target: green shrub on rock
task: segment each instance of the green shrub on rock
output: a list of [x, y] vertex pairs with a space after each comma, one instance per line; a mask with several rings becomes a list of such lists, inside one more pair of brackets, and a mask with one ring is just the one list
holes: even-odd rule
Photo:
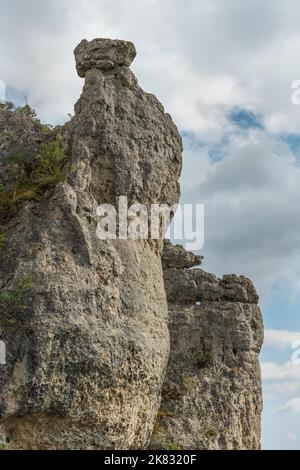
[[36, 152], [24, 150], [14, 155], [7, 157], [6, 162], [8, 168], [6, 172], [9, 176], [9, 181], [2, 185], [2, 189], [0, 192], [0, 223], [4, 223], [15, 215], [22, 201], [38, 199], [46, 191], [54, 188], [57, 184], [65, 179], [66, 175], [66, 156], [63, 147], [62, 137], [58, 134], [54, 139], [44, 142], [37, 148]]

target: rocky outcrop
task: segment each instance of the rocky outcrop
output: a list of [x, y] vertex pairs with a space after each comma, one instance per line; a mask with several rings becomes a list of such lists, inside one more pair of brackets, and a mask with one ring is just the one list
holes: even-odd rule
[[257, 294], [251, 282], [243, 276], [225, 276], [221, 279], [200, 269], [202, 258], [168, 242], [157, 239], [99, 239], [96, 232], [98, 204], [109, 204], [118, 209], [119, 196], [126, 196], [129, 205], [142, 203], [148, 210], [151, 204], [175, 205], [179, 201], [182, 143], [176, 127], [155, 96], [143, 92], [129, 67], [136, 54], [134, 44], [105, 38], [91, 41], [83, 40], [75, 50], [76, 65], [79, 76], [85, 79], [83, 92], [75, 107], [75, 116], [64, 127], [52, 129], [41, 124], [28, 107], [16, 110], [10, 105], [0, 104], [0, 340], [5, 342], [7, 364], [0, 369], [0, 443], [8, 449], [138, 449], [150, 447], [160, 449], [257, 449], [260, 441], [261, 388], [258, 356], [262, 342], [263, 330]]
[[[181, 139], [174, 124], [156, 98], [142, 90], [128, 67], [136, 53], [131, 43], [98, 39], [91, 42], [83, 41], [76, 50], [77, 68], [80, 76], [85, 76], [84, 92], [75, 107], [75, 118], [60, 130], [67, 158], [68, 178], [50, 191], [22, 203], [16, 215], [0, 227], [7, 244], [0, 254], [1, 339], [7, 344], [7, 365], [1, 368], [0, 389], [0, 437], [8, 449], [121, 449], [142, 448], [148, 444], [160, 402], [161, 390], [169, 352], [169, 336], [167, 324], [167, 305], [161, 263], [161, 242], [151, 243], [146, 240], [98, 240], [95, 229], [97, 204], [106, 203], [117, 204], [117, 195], [126, 195], [130, 203], [177, 203], [179, 196], [178, 180], [181, 169]], [[18, 123], [19, 116], [7, 110], [0, 115], [1, 130], [0, 145], [2, 161], [16, 149], [20, 135], [35, 141], [38, 135], [30, 117], [27, 132]], [[9, 129], [15, 126], [19, 130], [6, 139]], [[7, 172], [1, 171], [1, 180], [5, 187]]]
[[[5, 157], [9, 155], [16, 155], [21, 151], [24, 155], [34, 152], [45, 137], [51, 133], [50, 129], [47, 128], [47, 133], [45, 133], [45, 127], [36, 119], [30, 118], [26, 112], [26, 106], [17, 112], [12, 104], [5, 105], [0, 103], [0, 168], [1, 182], [2, 186], [11, 182], [13, 175], [16, 179], [18, 175], [17, 169], [15, 166], [13, 172], [11, 167], [6, 160]], [[15, 171], [15, 175], [11, 174]]]
[[165, 238], [164, 243], [164, 247], [162, 255], [162, 260], [163, 266], [165, 270], [173, 268], [180, 269], [191, 268], [195, 266], [198, 266], [202, 264], [203, 257], [196, 255], [192, 252], [186, 250], [180, 245], [173, 245], [171, 241]]
[[95, 39], [91, 41], [82, 40], [75, 50], [77, 72], [80, 77], [84, 78], [89, 70], [95, 69], [104, 71], [106, 70], [113, 69], [119, 66], [124, 66], [129, 67], [136, 56], [136, 52], [134, 44], [130, 42], [118, 40], [113, 40], [103, 38], [101, 39]]
[[199, 264], [199, 258], [187, 252], [181, 247], [173, 247], [167, 241], [164, 253], [164, 276], [169, 308], [169, 324], [171, 340], [171, 353], [162, 394], [162, 403], [155, 425], [150, 448], [161, 449], [171, 448], [192, 449], [258, 449], [260, 445], [260, 419], [262, 408], [262, 397], [260, 371], [258, 356], [263, 342], [263, 325], [256, 292], [251, 282], [243, 276], [228, 275], [221, 279], [198, 268], [188, 269]]

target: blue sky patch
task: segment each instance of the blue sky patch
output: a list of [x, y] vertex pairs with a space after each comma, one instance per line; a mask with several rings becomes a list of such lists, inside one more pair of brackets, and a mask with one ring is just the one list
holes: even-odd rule
[[287, 144], [291, 150], [296, 156], [300, 156], [300, 134], [283, 134], [285, 135], [281, 135], [281, 140]]
[[229, 119], [232, 124], [238, 127], [243, 130], [256, 129], [263, 129], [262, 121], [260, 116], [249, 110], [240, 108], [235, 106], [230, 113]]

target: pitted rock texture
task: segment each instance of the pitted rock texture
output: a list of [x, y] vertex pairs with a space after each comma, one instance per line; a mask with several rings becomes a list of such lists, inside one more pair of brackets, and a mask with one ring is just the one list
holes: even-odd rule
[[[178, 179], [181, 169], [181, 140], [175, 125], [154, 96], [143, 92], [128, 66], [134, 57], [134, 45], [98, 39], [91, 43], [83, 42], [76, 51], [77, 67], [86, 78], [82, 96], [76, 105], [74, 119], [61, 129], [70, 165], [70, 173], [67, 180], [38, 200], [31, 200], [23, 204], [16, 217], [0, 228], [6, 237], [6, 247], [0, 254], [0, 294], [10, 292], [16, 296], [18, 279], [30, 275], [31, 284], [9, 318], [1, 318], [1, 338], [7, 344], [7, 365], [1, 368], [0, 385], [0, 437], [8, 449], [144, 449], [148, 444], [159, 407], [162, 387], [169, 352], [168, 311], [161, 264], [161, 242], [118, 240], [98, 240], [95, 228], [97, 205], [108, 202], [116, 205], [118, 195], [128, 196], [128, 202], [177, 204], [179, 197]], [[6, 116], [0, 117], [1, 129], [0, 141], [1, 159], [15, 150], [16, 135], [11, 136], [11, 146], [6, 139]], [[31, 139], [38, 136], [30, 119], [26, 125]], [[103, 67], [101, 60], [113, 61], [113, 68]], [[15, 125], [22, 136], [25, 131], [15, 120]]]
[[[162, 403], [159, 411], [150, 445], [150, 449], [165, 449], [169, 448], [222, 450], [227, 449], [260, 449], [260, 423], [262, 408], [262, 395], [260, 369], [258, 357], [263, 342], [263, 324], [257, 294], [251, 282], [243, 276], [228, 275], [221, 279], [200, 269], [183, 269], [185, 256], [191, 258], [190, 252], [178, 259], [178, 252], [184, 253], [179, 247], [173, 247], [173, 263], [171, 245], [167, 241], [164, 256], [164, 276], [169, 308], [169, 324], [171, 340], [171, 352], [162, 394]], [[186, 267], [194, 265], [192, 260]], [[199, 261], [195, 258], [195, 265]]]
[[49, 137], [49, 132], [45, 136], [44, 126], [37, 120], [31, 119], [19, 112], [3, 108], [0, 101], [0, 164], [1, 184], [8, 182], [11, 177], [11, 169], [9, 170], [6, 159], [2, 157], [14, 154], [18, 154], [20, 151], [24, 152], [34, 152], [38, 146], [45, 138]]
[[[0, 103], [0, 156], [2, 157], [9, 154], [17, 152], [21, 150], [34, 148], [40, 141], [43, 135], [43, 126], [36, 120], [27, 118], [28, 117], [10, 110], [3, 110]], [[1, 158], [0, 163], [3, 163]], [[2, 172], [0, 177], [3, 177]]]
[[75, 50], [76, 66], [78, 74], [80, 77], [84, 78], [87, 72], [92, 69], [104, 70], [108, 70], [118, 66], [124, 66], [129, 67], [136, 56], [136, 50], [134, 44], [128, 41], [112, 40], [103, 38], [101, 39], [95, 39], [91, 41], [82, 40]]
[[202, 264], [203, 256], [194, 255], [194, 253], [186, 250], [180, 245], [173, 245], [171, 241], [165, 238], [164, 243], [164, 248], [162, 256], [162, 260], [164, 269], [176, 268], [177, 269], [191, 268]]
[[[140, 88], [134, 75], [127, 66], [118, 66], [111, 70], [93, 68], [87, 71], [83, 93], [75, 108], [76, 114], [71, 123], [66, 126], [65, 138], [71, 150], [72, 160], [76, 168], [73, 174], [72, 184], [80, 191], [87, 191], [97, 202], [116, 204], [118, 196], [127, 196], [129, 205], [136, 203], [151, 204], [156, 203], [173, 205], [178, 202], [180, 191], [178, 180], [181, 172], [182, 150], [182, 141], [170, 116], [164, 112], [164, 108], [154, 95], [146, 93]], [[110, 41], [112, 51], [118, 50], [119, 41]], [[75, 50], [77, 65], [81, 63], [81, 55]], [[82, 172], [89, 179], [82, 188]], [[103, 48], [109, 50], [106, 39]], [[101, 40], [95, 40], [95, 44], [101, 44]]]

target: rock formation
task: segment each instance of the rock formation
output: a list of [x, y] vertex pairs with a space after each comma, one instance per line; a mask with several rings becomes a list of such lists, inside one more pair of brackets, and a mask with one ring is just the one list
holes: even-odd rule
[[165, 284], [169, 308], [169, 323], [171, 342], [171, 350], [167, 373], [162, 393], [162, 402], [155, 426], [150, 447], [156, 449], [176, 448], [185, 449], [260, 449], [260, 419], [262, 408], [262, 398], [260, 368], [258, 358], [263, 339], [263, 327], [260, 309], [257, 304], [258, 296], [251, 282], [243, 276], [227, 275], [221, 279], [198, 268], [188, 269], [201, 263], [201, 259], [186, 252], [180, 247], [174, 247], [166, 241], [163, 259]]
[[[106, 39], [83, 40], [75, 50], [76, 67], [79, 76], [85, 79], [83, 92], [75, 107], [75, 116], [61, 128], [49, 129], [29, 114], [0, 105], [0, 335], [7, 348], [7, 364], [0, 369], [0, 441], [8, 449], [140, 449], [149, 446], [162, 449], [174, 444], [184, 448], [259, 448], [261, 397], [258, 357], [262, 339], [262, 326], [257, 295], [250, 281], [242, 277], [226, 276], [221, 280], [194, 267], [203, 259], [165, 241], [164, 250], [162, 240], [100, 240], [96, 235], [98, 204], [111, 204], [117, 208], [118, 196], [127, 196], [129, 203], [175, 205], [179, 201], [182, 143], [176, 127], [155, 96], [143, 92], [129, 67], [136, 54], [133, 43]], [[49, 163], [49, 144], [55, 159]], [[170, 346], [169, 329], [171, 333], [171, 353], [166, 377]], [[39, 169], [32, 167], [32, 156], [39, 165]]]
[[[177, 129], [156, 98], [142, 91], [128, 66], [134, 57], [134, 45], [121, 41], [98, 40], [82, 42], [75, 52], [79, 74], [85, 76], [84, 90], [75, 108], [75, 117], [61, 130], [70, 169], [69, 178], [41, 198], [24, 203], [14, 218], [1, 227], [8, 244], [1, 252], [0, 281], [2, 300], [19, 292], [19, 282], [29, 275], [32, 280], [21, 304], [1, 318], [1, 338], [7, 344], [7, 365], [1, 369], [0, 391], [1, 439], [11, 449], [120, 449], [145, 447], [149, 440], [160, 403], [161, 388], [169, 353], [169, 335], [167, 325], [167, 305], [162, 273], [159, 241], [155, 244], [141, 240], [98, 240], [95, 231], [96, 209], [100, 203], [115, 203], [118, 195], [127, 195], [129, 203], [140, 202], [146, 204], [153, 202], [173, 204], [178, 202], [182, 144]], [[21, 133], [26, 141], [39, 140], [33, 124], [23, 125], [26, 118], [8, 111], [1, 111], [1, 159], [16, 151]], [[14, 125], [16, 131], [7, 137]]]

